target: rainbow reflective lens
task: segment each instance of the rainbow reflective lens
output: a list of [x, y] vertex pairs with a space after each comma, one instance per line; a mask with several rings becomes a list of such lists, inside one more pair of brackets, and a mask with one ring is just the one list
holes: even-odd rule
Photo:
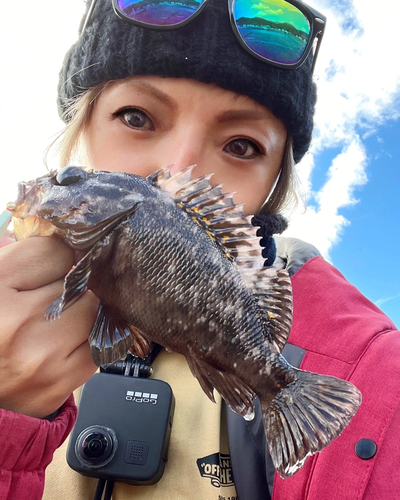
[[[258, 58], [279, 67], [296, 68], [302, 64], [312, 48], [314, 40], [318, 39], [314, 60], [314, 64], [325, 26], [325, 17], [298, 0], [228, 0], [230, 20], [233, 30], [242, 46], [253, 55]], [[222, 0], [113, 0], [114, 10], [121, 19], [126, 20], [143, 27], [166, 29], [177, 28], [186, 24], [200, 13], [208, 2]]]
[[263, 58], [284, 64], [295, 64], [300, 61], [308, 45], [311, 30], [309, 21], [303, 12], [293, 5], [283, 0], [260, 0], [256, 2], [252, 0], [237, 0], [233, 6], [234, 20], [238, 33], [246, 46]]
[[181, 25], [190, 20], [193, 15], [198, 13], [202, 5], [207, 0], [184, 0], [180, 1], [170, 0], [117, 0], [117, 6], [121, 13], [128, 18], [137, 22], [145, 24], [149, 26], [158, 27], [173, 27]]

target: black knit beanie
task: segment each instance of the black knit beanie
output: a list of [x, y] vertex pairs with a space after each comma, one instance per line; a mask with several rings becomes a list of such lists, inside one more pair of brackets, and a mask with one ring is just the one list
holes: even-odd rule
[[66, 113], [71, 99], [87, 89], [105, 81], [120, 79], [135, 75], [152, 75], [164, 77], [179, 77], [193, 79], [206, 83], [214, 83], [222, 88], [246, 95], [268, 108], [283, 121], [293, 141], [295, 163], [299, 162], [308, 149], [311, 139], [316, 92], [311, 73], [312, 56], [297, 70], [279, 69], [257, 59], [242, 48], [232, 31], [228, 13], [228, 0], [210, 0], [202, 12], [184, 27], [168, 30], [141, 28], [120, 19], [114, 13], [111, 0], [97, 0], [91, 20], [84, 33], [66, 55], [60, 75], [58, 91], [59, 112], [64, 120], [68, 120]]

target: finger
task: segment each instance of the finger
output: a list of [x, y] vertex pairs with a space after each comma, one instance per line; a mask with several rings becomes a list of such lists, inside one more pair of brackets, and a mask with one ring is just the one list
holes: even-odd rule
[[34, 290], [22, 291], [7, 287], [0, 287], [0, 315], [1, 319], [0, 326], [0, 334], [3, 344], [7, 336], [12, 338], [18, 330], [29, 324], [42, 323], [45, 321], [45, 312], [48, 306], [58, 297], [63, 293], [63, 288], [64, 280], [63, 278], [49, 284]]
[[58, 237], [36, 237], [16, 242], [15, 244], [9, 245], [0, 249], [0, 282], [6, 284], [10, 287], [20, 291], [36, 289], [61, 278], [70, 270], [74, 262], [74, 253]]
[[62, 340], [60, 336], [58, 341], [64, 344], [66, 351], [71, 352], [83, 343], [87, 343], [90, 333], [97, 315], [99, 300], [92, 292], [87, 291], [71, 306], [63, 312], [60, 318], [52, 321], [44, 319], [46, 329], [52, 330], [56, 330], [62, 327], [64, 334]]
[[90, 351], [90, 346], [86, 341], [73, 350], [63, 362], [61, 369], [59, 361], [53, 358], [51, 363], [48, 364], [46, 369], [47, 373], [43, 373], [41, 378], [38, 382], [43, 385], [44, 391], [48, 385], [48, 380], [51, 379], [53, 385], [57, 387], [58, 392], [63, 393], [67, 396], [77, 388], [86, 382], [98, 369], [91, 358]]
[[60, 359], [55, 356], [29, 379], [23, 384], [4, 392], [3, 387], [0, 396], [0, 407], [6, 409], [38, 418], [44, 418], [58, 410], [70, 395], [73, 391], [89, 380], [98, 368], [91, 359], [89, 345], [85, 342], [79, 346], [65, 359]]
[[98, 366], [94, 362], [90, 353], [90, 347], [88, 342], [84, 342], [73, 351], [66, 360], [65, 367], [68, 373], [73, 373], [75, 374], [72, 388], [70, 388], [71, 392], [83, 384], [98, 370]]
[[0, 238], [0, 248], [1, 248], [8, 245], [12, 243], [15, 243], [15, 239], [13, 235], [10, 231], [7, 230], [4, 235]]
[[37, 351], [40, 358], [44, 352], [46, 356], [54, 355], [61, 360], [67, 356], [82, 343], [87, 342], [97, 314], [98, 306], [98, 300], [96, 296], [90, 292], [86, 292], [69, 308], [63, 312], [60, 318], [50, 321], [45, 318], [45, 311], [51, 302], [42, 303], [23, 323], [19, 325], [17, 333], [14, 334], [14, 343], [16, 336], [22, 350], [26, 351], [28, 356], [30, 351], [32, 356], [33, 351]]
[[[33, 403], [35, 406], [29, 408], [29, 414], [42, 418], [50, 414], [59, 409], [72, 392], [89, 380], [98, 369], [91, 358], [89, 344], [85, 342], [75, 349], [64, 361], [61, 372], [59, 366], [54, 366], [52, 373], [48, 373], [42, 380], [42, 390], [39, 390], [38, 396]], [[50, 388], [48, 381], [50, 377], [52, 381]]]

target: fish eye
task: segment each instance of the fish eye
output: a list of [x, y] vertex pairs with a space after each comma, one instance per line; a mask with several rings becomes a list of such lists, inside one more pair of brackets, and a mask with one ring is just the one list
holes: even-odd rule
[[81, 180], [87, 179], [87, 172], [80, 167], [72, 166], [67, 166], [60, 171], [56, 176], [54, 180], [54, 184], [62, 186], [67, 186], [76, 183]]

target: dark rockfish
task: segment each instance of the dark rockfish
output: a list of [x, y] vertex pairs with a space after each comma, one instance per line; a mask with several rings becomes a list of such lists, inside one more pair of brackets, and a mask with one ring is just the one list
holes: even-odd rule
[[72, 248], [80, 252], [81, 259], [65, 278], [64, 293], [45, 312], [49, 319], [57, 319], [68, 304], [89, 288], [99, 297], [101, 304], [89, 339], [93, 358], [98, 365], [112, 363], [130, 350], [141, 358], [148, 354], [151, 341], [184, 355], [193, 374], [212, 401], [214, 387], [234, 411], [251, 419], [255, 394], [260, 398], [266, 435], [274, 465], [282, 477], [289, 477], [301, 467], [307, 457], [319, 451], [340, 434], [355, 413], [361, 401], [360, 392], [350, 383], [331, 377], [301, 371], [290, 366], [280, 354], [289, 334], [291, 323], [291, 286], [287, 271], [264, 267], [256, 230], [230, 195], [223, 194], [220, 186], [210, 186], [210, 175], [191, 180], [193, 166], [172, 176], [168, 167], [146, 178], [125, 174], [68, 167], [56, 174], [50, 174], [30, 183], [22, 183], [14, 212], [20, 227], [16, 227], [17, 236], [25, 222], [34, 221], [36, 234], [49, 234], [53, 229]]

